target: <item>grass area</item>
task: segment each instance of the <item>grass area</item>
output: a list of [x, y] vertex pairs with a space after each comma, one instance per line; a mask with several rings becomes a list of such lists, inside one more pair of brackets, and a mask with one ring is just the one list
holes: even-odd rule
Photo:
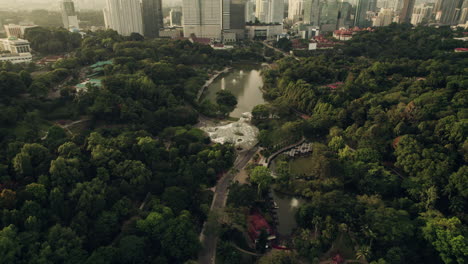
[[[30, 131], [27, 124], [23, 122], [19, 122], [14, 128], [11, 128], [12, 134], [13, 134], [18, 138], [28, 138], [28, 137], [27, 133]], [[53, 124], [47, 121], [43, 120], [42, 119], [38, 126], [38, 135], [39, 137], [43, 137], [46, 133], [47, 130], [48, 132], [49, 127], [53, 125]]]
[[85, 121], [87, 122], [79, 123], [69, 127], [70, 131], [74, 134], [80, 134], [85, 131], [89, 129], [91, 121]]
[[289, 161], [289, 166], [290, 172], [294, 175], [301, 176], [305, 175], [306, 176], [314, 176], [311, 173], [313, 164], [312, 160], [312, 156], [308, 156], [304, 157], [299, 157]]

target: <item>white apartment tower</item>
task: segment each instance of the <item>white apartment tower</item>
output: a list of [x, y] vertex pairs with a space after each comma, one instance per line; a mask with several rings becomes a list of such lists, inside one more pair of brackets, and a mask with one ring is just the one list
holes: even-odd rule
[[294, 22], [298, 21], [301, 18], [303, 18], [304, 8], [304, 1], [302, 0], [289, 0], [288, 9], [288, 19]]
[[106, 28], [116, 30], [120, 34], [124, 36], [128, 36], [132, 33], [138, 33], [142, 35], [144, 34], [142, 18], [142, 12], [140, 0], [106, 0], [106, 6], [103, 10]]
[[393, 9], [387, 8], [381, 8], [381, 9], [378, 14], [373, 21], [373, 26], [377, 27], [386, 26], [387, 26], [392, 23], [393, 19], [394, 13]]
[[414, 25], [418, 25], [423, 22], [429, 20], [433, 11], [433, 6], [431, 5], [427, 5], [423, 4], [425, 5], [421, 5], [414, 8], [413, 13], [411, 19], [411, 24]]

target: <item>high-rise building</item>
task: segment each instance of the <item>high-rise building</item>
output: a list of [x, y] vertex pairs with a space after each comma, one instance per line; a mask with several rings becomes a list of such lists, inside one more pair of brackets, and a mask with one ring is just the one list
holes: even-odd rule
[[79, 24], [76, 12], [75, 11], [74, 2], [71, 0], [63, 0], [60, 4], [61, 8], [62, 18], [63, 25], [65, 29], [75, 28], [79, 28]]
[[464, 0], [464, 1], [461, 7], [459, 19], [459, 24], [466, 24], [468, 20], [468, 0]]
[[403, 6], [400, 13], [399, 18], [399, 23], [410, 23], [411, 21], [411, 15], [412, 17], [415, 1], [416, 0], [404, 0]]
[[411, 24], [416, 25], [418, 25], [425, 22], [428, 22], [431, 16], [434, 6], [433, 4], [423, 4], [425, 5], [420, 5], [414, 8], [413, 13], [411, 19]]
[[352, 6], [350, 3], [346, 2], [340, 2], [338, 18], [338, 25], [337, 27], [338, 29], [343, 27], [348, 28], [350, 25], [350, 18], [352, 7]]
[[256, 3], [256, 16], [259, 21], [265, 23], [281, 23], [283, 22], [284, 12], [284, 1], [282, 0], [257, 0]]
[[319, 26], [320, 16], [320, 0], [304, 0], [304, 22], [305, 24], [309, 24], [313, 26]]
[[327, 0], [329, 1], [324, 1], [321, 3], [320, 20], [321, 30], [324, 31], [332, 31], [338, 29], [338, 20], [340, 5], [337, 0]]
[[288, 5], [288, 19], [295, 22], [296, 21], [298, 21], [303, 18], [304, 8], [304, 0], [289, 0]]
[[266, 22], [267, 20], [269, 9], [269, 0], [256, 0], [255, 17], [261, 22]]
[[142, 10], [143, 34], [145, 37], [154, 38], [159, 37], [159, 30], [164, 28], [163, 19], [162, 9], [162, 5], [161, 0], [142, 0], [141, 5]]
[[253, 0], [246, 0], [245, 3], [245, 22], [253, 22], [255, 21], [254, 6]]
[[373, 21], [373, 26], [378, 27], [383, 26], [387, 26], [392, 23], [393, 19], [393, 15], [394, 13], [393, 9], [387, 8], [381, 8], [378, 14]]
[[143, 23], [142, 16], [142, 10], [140, 0], [106, 0], [106, 6], [103, 10], [106, 28], [116, 30], [120, 34], [124, 36], [128, 36], [132, 33], [138, 33], [144, 35]]
[[376, 12], [377, 10], [377, 0], [369, 0], [369, 9], [368, 11]]
[[244, 0], [231, 0], [230, 5], [230, 18], [229, 29], [225, 29], [225, 33], [223, 36], [224, 41], [227, 41], [227, 33], [234, 33], [236, 37], [236, 40], [245, 38], [245, 25], [246, 20], [245, 15], [246, 17], [246, 1]]
[[183, 0], [183, 12], [184, 20], [183, 18], [184, 36], [189, 37], [193, 34], [198, 37], [203, 38], [210, 38], [218, 41], [222, 39], [222, 31], [227, 26], [223, 26], [223, 22], [229, 22], [229, 14], [222, 10], [228, 6], [223, 3], [229, 0]]
[[182, 24], [182, 13], [180, 9], [176, 9], [174, 8], [172, 9], [171, 9], [169, 14], [170, 24], [171, 27], [177, 26], [181, 26]]
[[370, 0], [358, 0], [356, 7], [356, 11], [354, 19], [354, 25], [360, 27], [367, 27], [371, 24], [369, 20], [367, 20], [367, 12], [370, 11]]
[[452, 25], [457, 24], [460, 13], [461, 8], [463, 4], [463, 0], [439, 0], [435, 6], [441, 8], [435, 12], [439, 13], [437, 17], [439, 21], [441, 24]]
[[270, 7], [268, 23], [281, 23], [283, 22], [285, 9], [284, 4], [284, 0], [270, 0]]

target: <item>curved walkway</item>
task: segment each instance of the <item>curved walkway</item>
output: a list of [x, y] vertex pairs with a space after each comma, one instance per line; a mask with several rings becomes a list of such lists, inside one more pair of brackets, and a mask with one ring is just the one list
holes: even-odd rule
[[222, 70], [223, 71], [217, 72], [208, 80], [205, 83], [199, 91], [197, 95], [197, 97], [196, 101], [198, 102], [200, 99], [203, 93], [208, 86], [213, 83], [215, 79], [219, 77], [221, 74], [229, 72], [232, 68], [231, 67], [227, 67]]
[[[257, 151], [257, 147], [255, 147], [248, 151], [239, 154], [230, 172], [226, 173], [218, 182], [216, 186], [210, 210], [210, 212], [221, 212], [226, 205], [227, 198], [229, 191], [229, 186], [236, 175], [240, 171], [244, 168]], [[217, 242], [218, 238], [216, 234], [210, 233], [206, 234], [207, 223], [205, 220], [200, 236], [200, 241], [202, 245], [202, 250], [199, 255], [198, 263], [203, 264], [215, 264]]]
[[232, 243], [231, 244], [232, 246], [239, 251], [246, 254], [254, 256], [259, 257], [263, 256], [263, 254], [256, 253], [248, 251], [245, 250], [240, 248], [236, 245]]
[[272, 160], [276, 158], [276, 157], [282, 153], [300, 145], [306, 141], [305, 137], [301, 137], [303, 138], [298, 142], [292, 144], [282, 148], [279, 150], [270, 155], [266, 160], [266, 167], [270, 167], [270, 164]]

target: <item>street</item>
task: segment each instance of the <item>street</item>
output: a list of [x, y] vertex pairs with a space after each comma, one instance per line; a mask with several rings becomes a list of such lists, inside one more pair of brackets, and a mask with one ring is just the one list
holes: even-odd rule
[[[238, 172], [244, 168], [257, 151], [257, 147], [254, 148], [245, 152], [239, 153], [231, 171], [225, 174], [217, 183], [211, 207], [209, 212], [220, 211], [226, 206], [227, 197], [229, 192], [229, 187], [232, 181]], [[200, 238], [201, 242], [203, 248], [199, 255], [198, 263], [203, 264], [210, 264], [215, 263], [216, 251], [216, 247], [218, 238], [217, 235], [210, 232], [207, 236], [204, 235], [205, 231], [206, 221], [202, 230]]]

